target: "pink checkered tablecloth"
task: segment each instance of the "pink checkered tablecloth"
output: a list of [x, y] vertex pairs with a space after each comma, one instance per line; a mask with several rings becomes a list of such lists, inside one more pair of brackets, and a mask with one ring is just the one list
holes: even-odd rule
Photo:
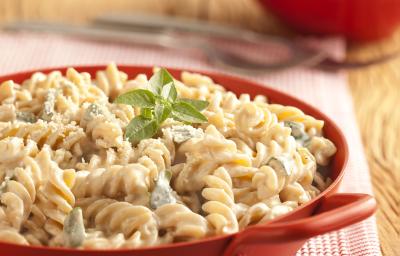
[[[152, 48], [105, 43], [100, 43], [84, 40], [52, 35], [36, 34], [12, 34], [2, 33], [0, 37], [0, 75], [20, 71], [45, 67], [90, 64], [106, 64], [111, 61], [122, 64], [156, 65], [160, 66], [222, 71], [209, 65], [199, 56], [188, 56], [175, 51], [159, 50]], [[349, 143], [350, 155], [348, 170], [343, 182], [342, 191], [372, 193], [371, 185], [367, 163], [365, 158], [353, 109], [351, 96], [348, 89], [345, 73], [331, 73], [301, 68], [291, 70], [257, 76], [247, 76], [248, 79], [254, 80], [294, 95], [320, 109], [333, 119], [344, 132]], [[297, 254], [298, 256], [313, 255], [381, 255], [376, 227], [375, 218], [373, 217], [360, 223], [344, 229], [313, 238], [307, 242]], [[336, 38], [318, 42], [319, 46], [339, 58], [345, 55], [345, 45], [343, 40]], [[256, 54], [267, 56], [272, 54], [268, 49], [264, 49]]]

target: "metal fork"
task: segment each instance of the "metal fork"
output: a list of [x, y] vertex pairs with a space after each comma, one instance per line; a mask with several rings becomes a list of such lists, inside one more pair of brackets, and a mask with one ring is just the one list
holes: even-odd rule
[[[178, 17], [163, 16], [137, 13], [133, 14], [113, 14], [107, 14], [96, 17], [93, 22], [95, 25], [99, 25], [117, 29], [126, 29], [133, 30], [137, 29], [161, 33], [166, 32], [188, 32], [232, 40], [240, 39], [251, 44], [261, 44], [265, 42], [272, 42], [280, 44], [290, 49], [295, 56], [289, 62], [282, 62], [271, 65], [260, 64], [237, 56], [231, 52], [227, 53], [222, 49], [218, 49], [214, 54], [208, 54], [209, 60], [217, 64], [221, 64], [229, 68], [233, 68], [248, 72], [248, 68], [256, 72], [260, 71], [263, 72], [267, 69], [277, 70], [300, 65], [314, 66], [316, 68], [328, 70], [349, 69], [354, 69], [366, 67], [384, 62], [396, 57], [400, 54], [399, 50], [376, 58], [361, 62], [357, 61], [339, 61], [331, 58], [327, 55], [310, 48], [304, 47], [285, 38], [257, 33], [250, 30], [243, 29], [226, 25], [212, 24], [201, 20]], [[215, 49], [212, 48], [207, 50], [213, 52]]]
[[[397, 56], [398, 52], [387, 55], [380, 58], [364, 62], [342, 62], [331, 59], [323, 52], [302, 46], [284, 38], [257, 34], [246, 30], [239, 29], [235, 30], [236, 35], [240, 35], [239, 39], [232, 34], [229, 34], [232, 40], [239, 40], [243, 38], [249, 43], [260, 43], [267, 42], [285, 46], [291, 52], [291, 58], [277, 62], [271, 63], [262, 63], [256, 62], [237, 54], [233, 51], [222, 48], [211, 42], [208, 36], [172, 30], [151, 32], [147, 31], [134, 31], [120, 30], [101, 27], [93, 27], [74, 26], [50, 23], [32, 22], [17, 22], [4, 26], [5, 29], [11, 31], [28, 31], [49, 32], [72, 35], [90, 39], [121, 43], [149, 45], [177, 50], [192, 49], [198, 49], [202, 51], [210, 62], [241, 73], [262, 73], [286, 69], [298, 66], [307, 66], [316, 68], [333, 70], [344, 69], [351, 69], [364, 67], [380, 63]], [[243, 33], [247, 33], [245, 37]]]

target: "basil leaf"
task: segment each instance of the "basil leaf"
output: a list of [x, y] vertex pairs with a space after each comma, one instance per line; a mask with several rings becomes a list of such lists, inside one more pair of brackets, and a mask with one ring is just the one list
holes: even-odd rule
[[168, 118], [172, 116], [176, 120], [178, 120], [186, 124], [199, 123], [207, 122], [207, 119], [200, 111], [208, 107], [208, 101], [187, 99], [178, 99], [178, 94], [174, 82], [174, 78], [166, 69], [162, 68], [153, 74], [149, 81], [149, 86], [148, 90], [144, 89], [135, 90], [122, 94], [115, 99], [114, 103], [132, 105], [140, 108], [140, 116], [135, 117], [127, 126], [125, 132], [125, 138], [134, 143], [141, 141], [139, 140], [150, 138], [154, 136], [162, 123]]
[[152, 119], [152, 117], [153, 117], [151, 108], [142, 108], [141, 111], [141, 116], [143, 116], [143, 117], [148, 119]]
[[150, 138], [156, 133], [158, 129], [158, 125], [156, 120], [152, 119], [148, 119], [140, 115], [132, 119], [130, 123], [127, 125], [125, 133], [125, 138], [126, 138], [133, 143], [138, 142], [143, 139]]
[[182, 101], [174, 104], [173, 105], [172, 112], [174, 119], [181, 121], [193, 123], [203, 123], [208, 121], [206, 117], [202, 114], [193, 106], [188, 103]]
[[160, 70], [153, 74], [149, 81], [150, 85], [150, 90], [155, 94], [160, 95], [161, 91], [163, 86], [174, 81], [172, 76], [166, 69], [162, 68]]
[[162, 88], [161, 95], [162, 97], [167, 100], [171, 102], [175, 101], [177, 97], [177, 92], [175, 86], [173, 82], [167, 84]]
[[172, 110], [171, 106], [170, 106], [166, 104], [158, 103], [155, 107], [155, 116], [157, 120], [158, 124], [160, 124], [168, 118]]
[[178, 100], [181, 101], [188, 103], [194, 107], [199, 111], [201, 111], [207, 108], [209, 104], [209, 102], [207, 101], [201, 100], [197, 100], [182, 98]]
[[115, 99], [114, 103], [132, 105], [138, 107], [146, 108], [154, 106], [155, 102], [155, 98], [153, 94], [153, 93], [148, 90], [141, 89], [137, 89], [137, 90], [130, 91], [119, 96]]

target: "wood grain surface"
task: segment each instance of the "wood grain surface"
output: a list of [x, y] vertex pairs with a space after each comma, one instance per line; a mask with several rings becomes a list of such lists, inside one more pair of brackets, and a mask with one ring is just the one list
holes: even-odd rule
[[[383, 255], [400, 255], [400, 110], [400, 59], [396, 59], [387, 63], [361, 70], [348, 72], [350, 88], [353, 96], [356, 113], [370, 169], [374, 190], [379, 207], [377, 214], [377, 219], [382, 251]], [[97, 15], [112, 12], [141, 12], [182, 16], [202, 19], [249, 28], [257, 31], [287, 35], [293, 33], [279, 23], [272, 15], [263, 11], [256, 0], [119, 0], [0, 0], [0, 23], [16, 20], [42, 20], [75, 23], [84, 23]], [[393, 36], [383, 41], [366, 45], [360, 44], [353, 44], [348, 47], [347, 58], [353, 60], [359, 60], [377, 56], [400, 47], [400, 31]]]

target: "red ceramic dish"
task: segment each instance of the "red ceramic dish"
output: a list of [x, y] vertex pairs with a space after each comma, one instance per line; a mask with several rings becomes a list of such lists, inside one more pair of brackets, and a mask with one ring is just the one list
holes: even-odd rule
[[[376, 207], [375, 201], [371, 196], [363, 194], [337, 194], [336, 192], [344, 174], [344, 170], [348, 157], [348, 149], [344, 136], [338, 128], [329, 118], [313, 107], [291, 96], [256, 83], [229, 76], [205, 72], [199, 72], [209, 76], [227, 89], [239, 94], [248, 93], [254, 96], [258, 94], [267, 95], [271, 102], [294, 106], [319, 119], [325, 120], [324, 132], [326, 137], [333, 141], [338, 150], [332, 161], [331, 177], [334, 182], [316, 198], [292, 212], [265, 224], [250, 227], [238, 233], [229, 235], [213, 237], [197, 241], [164, 245], [156, 247], [135, 249], [109, 250], [78, 250], [63, 248], [24, 246], [0, 242], [0, 254], [8, 253], [10, 255], [67, 255], [76, 256], [80, 255], [91, 256], [121, 255], [150, 256], [182, 255], [199, 256], [218, 256], [223, 255], [227, 256], [236, 255], [247, 256], [265, 255], [266, 251], [270, 255], [292, 255], [311, 237], [342, 228], [360, 221], [372, 215]], [[119, 69], [125, 72], [131, 77], [139, 73], [152, 74], [152, 67], [124, 66], [119, 66]], [[13, 80], [18, 83], [30, 77], [33, 72], [24, 72], [0, 77], [0, 81]], [[97, 70], [106, 68], [103, 66], [88, 66], [75, 68], [80, 72], [85, 71], [94, 76]], [[167, 69], [176, 77], [180, 77], [181, 70], [175, 69]], [[53, 70], [60, 70], [65, 73], [66, 68], [52, 68], [39, 71], [47, 73]]]
[[382, 38], [390, 35], [400, 24], [400, 1], [396, 0], [307, 0], [299, 1], [283, 0], [259, 0], [266, 8], [274, 13], [290, 26], [302, 32], [318, 34], [340, 34], [351, 40], [373, 40]]

